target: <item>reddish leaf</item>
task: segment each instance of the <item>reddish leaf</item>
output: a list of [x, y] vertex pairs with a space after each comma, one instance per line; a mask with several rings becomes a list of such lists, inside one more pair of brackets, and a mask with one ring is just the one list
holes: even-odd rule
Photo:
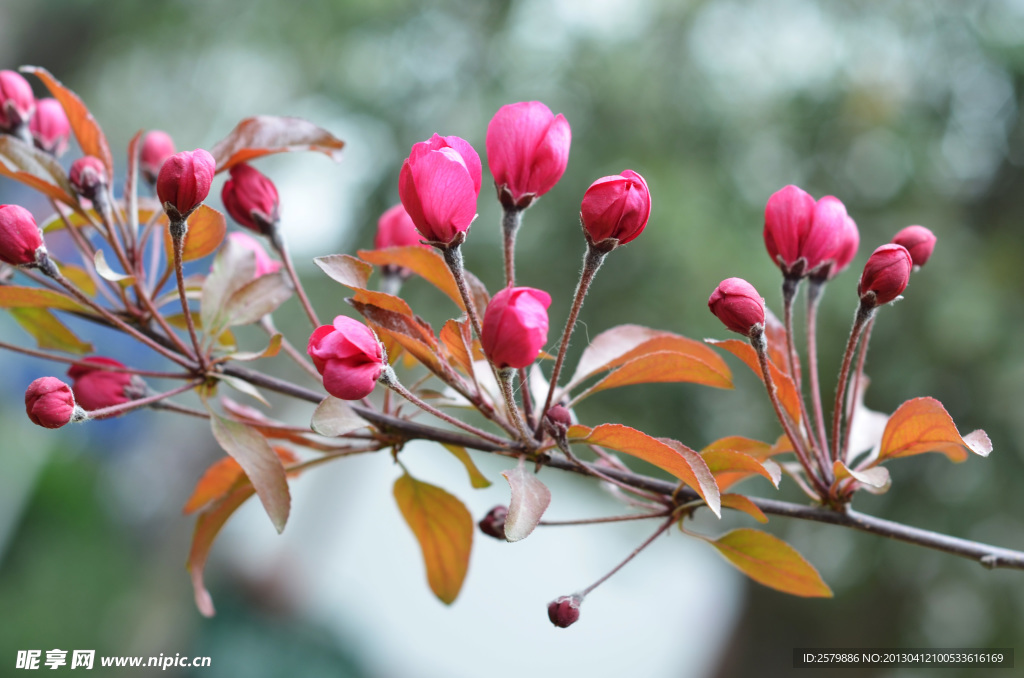
[[366, 289], [369, 277], [373, 270], [372, 266], [349, 255], [343, 254], [336, 254], [315, 258], [314, 262], [330, 277], [336, 281], [355, 290]]
[[35, 338], [39, 348], [56, 350], [81, 355], [87, 354], [93, 351], [92, 345], [81, 340], [72, 332], [52, 313], [48, 309], [35, 307], [31, 308], [10, 308], [10, 314], [15, 320], [19, 324]]
[[[778, 396], [783, 407], [793, 421], [799, 423], [801, 419], [800, 412], [800, 397], [793, 382], [790, 378], [769, 359], [769, 371], [778, 391]], [[751, 345], [740, 340], [731, 339], [727, 340], [715, 340], [707, 339], [708, 342], [732, 353], [739, 358], [764, 382], [762, 371], [755, 351]]]
[[781, 479], [781, 470], [779, 466], [770, 460], [760, 461], [742, 452], [725, 449], [714, 449], [702, 452], [702, 456], [714, 476], [721, 491], [724, 491], [736, 483], [752, 475], [757, 474], [767, 479], [777, 488]]
[[467, 376], [474, 377], [474, 372], [466, 338], [468, 327], [464, 324], [452, 319], [446, 322], [440, 333], [440, 342], [448, 362], [452, 363], [461, 369]]
[[0, 308], [47, 308], [74, 311], [84, 311], [84, 307], [72, 298], [62, 293], [43, 288], [8, 285], [1, 285], [0, 290]]
[[741, 528], [729, 532], [718, 539], [707, 539], [722, 555], [747, 576], [761, 584], [788, 594], [805, 597], [832, 597], [832, 593], [813, 566], [797, 551], [790, 545], [774, 536], [759, 530], [750, 528]]
[[742, 495], [731, 493], [721, 494], [722, 507], [741, 511], [749, 515], [761, 523], [767, 523], [768, 519], [761, 509], [747, 497]]
[[241, 504], [255, 493], [251, 485], [246, 485], [232, 492], [207, 510], [198, 516], [194, 530], [187, 568], [190, 573], [193, 585], [195, 601], [198, 609], [205, 617], [212, 617], [215, 613], [212, 599], [203, 581], [203, 573], [210, 549], [217, 535], [228, 519]]
[[732, 388], [732, 383], [728, 371], [724, 374], [705, 362], [686, 354], [667, 351], [661, 351], [644, 355], [626, 362], [588, 389], [573, 399], [574, 404], [593, 393], [623, 386], [647, 383], [694, 383], [721, 388]]
[[505, 523], [505, 534], [507, 542], [515, 542], [526, 538], [536, 527], [551, 502], [551, 492], [533, 473], [526, 469], [525, 465], [521, 459], [516, 468], [501, 472], [511, 487], [511, 498]]
[[642, 432], [620, 424], [603, 424], [593, 429], [580, 425], [572, 426], [567, 433], [573, 442], [585, 442], [605, 447], [637, 457], [662, 469], [680, 479], [700, 495], [715, 514], [720, 517], [720, 492], [713, 476], [701, 456], [681, 443], [663, 438], [656, 439]]
[[42, 193], [48, 197], [78, 209], [78, 204], [73, 195], [67, 176], [58, 162], [50, 155], [12, 136], [0, 134], [0, 174], [20, 182]]
[[357, 252], [358, 256], [365, 261], [378, 266], [392, 265], [407, 268], [435, 286], [450, 298], [465, 312], [465, 306], [455, 280], [443, 257], [435, 251], [416, 246], [394, 247], [375, 250], [361, 250]]
[[953, 421], [939, 401], [929, 396], [906, 401], [891, 416], [883, 434], [880, 453], [875, 463], [880, 463], [889, 459], [929, 452], [941, 452], [955, 462], [963, 462], [967, 457], [967, 450], [981, 456], [987, 456], [993, 449], [987, 434], [980, 429], [961, 437]]
[[[192, 261], [203, 258], [215, 252], [224, 240], [227, 228], [224, 215], [218, 211], [202, 203], [189, 217], [187, 222], [188, 226], [183, 252], [183, 261]], [[165, 249], [168, 261], [173, 261], [173, 243], [168, 229], [164, 229], [164, 236]]]
[[[220, 459], [207, 468], [203, 475], [197, 483], [190, 497], [183, 508], [183, 513], [187, 515], [195, 512], [224, 497], [233, 490], [245, 485], [252, 486], [241, 467], [233, 457], [228, 456]], [[283, 447], [274, 448], [283, 465], [288, 466], [300, 462], [294, 453]]]
[[482, 473], [473, 461], [467, 450], [463, 447], [444, 443], [442, 443], [443, 447], [449, 451], [454, 457], [460, 461], [466, 470], [470, 480], [471, 486], [475, 489], [483, 489], [488, 487], [492, 484]]
[[98, 157], [108, 169], [108, 176], [114, 176], [114, 167], [111, 152], [105, 136], [95, 119], [78, 96], [50, 74], [45, 68], [27, 66], [22, 68], [22, 72], [34, 74], [47, 86], [54, 98], [58, 100], [64, 109], [78, 143], [84, 154]]
[[406, 474], [398, 479], [394, 486], [394, 495], [403, 517], [419, 542], [427, 572], [428, 582], [432, 591], [444, 604], [451, 604], [459, 594], [467, 572], [473, 537], [474, 525], [471, 514], [459, 500], [442, 489], [419, 481]]
[[[439, 349], [431, 328], [420, 320], [409, 315], [372, 304], [361, 302], [355, 298], [348, 300], [356, 310], [365, 317], [378, 333], [383, 333], [391, 337], [425, 366], [436, 374], [442, 370], [437, 353]], [[366, 299], [369, 293], [362, 291], [356, 294]], [[405, 302], [395, 297], [391, 297], [404, 305]], [[371, 295], [391, 296], [376, 292]]]
[[320, 152], [338, 162], [344, 143], [322, 128], [302, 118], [270, 116], [263, 115], [244, 119], [222, 140], [212, 148], [211, 153], [217, 163], [217, 172], [225, 171], [236, 164], [250, 161], [265, 155], [285, 152], [308, 151]]
[[863, 470], [853, 470], [848, 468], [843, 462], [836, 460], [833, 465], [835, 481], [836, 485], [842, 481], [851, 478], [873, 490], [887, 490], [891, 482], [889, 471], [884, 467], [880, 466]]

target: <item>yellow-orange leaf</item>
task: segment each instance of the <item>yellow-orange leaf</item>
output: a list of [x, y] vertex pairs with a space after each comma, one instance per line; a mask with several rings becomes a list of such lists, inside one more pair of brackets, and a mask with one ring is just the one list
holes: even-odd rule
[[788, 594], [805, 597], [832, 597], [832, 592], [814, 567], [794, 548], [777, 537], [753, 528], [741, 528], [729, 532], [721, 537], [708, 540], [725, 558], [747, 576], [761, 584]]
[[19, 181], [53, 199], [78, 209], [78, 203], [72, 196], [72, 191], [67, 177], [61, 165], [52, 156], [13, 136], [0, 134], [0, 175]]
[[[187, 515], [193, 513], [215, 501], [223, 498], [232, 490], [243, 485], [251, 486], [240, 465], [234, 458], [227, 456], [220, 459], [209, 467], [197, 483], [190, 497], [183, 508], [183, 513]], [[284, 465], [288, 466], [299, 462], [295, 454], [286, 448], [274, 446], [274, 450]]]
[[42, 288], [11, 285], [2, 285], [0, 289], [0, 308], [49, 308], [61, 310], [78, 311], [85, 310], [83, 306], [75, 300], [62, 293]]
[[778, 453], [771, 444], [739, 436], [729, 436], [715, 441], [703, 448], [702, 454], [714, 450], [730, 450], [743, 453], [760, 460], [766, 459]]
[[747, 497], [743, 495], [732, 493], [726, 493], [721, 496], [722, 508], [729, 508], [743, 512], [749, 515], [761, 523], [767, 523], [768, 519], [761, 509]]
[[36, 307], [9, 308], [9, 313], [15, 320], [20, 325], [35, 338], [39, 348], [57, 350], [82, 355], [93, 352], [93, 348], [91, 344], [81, 340], [70, 330], [50, 311], [44, 308]]
[[354, 290], [366, 289], [369, 277], [372, 272], [372, 266], [348, 254], [336, 254], [315, 258], [314, 262], [330, 277], [336, 281]]
[[[224, 240], [226, 233], [226, 221], [224, 215], [218, 211], [202, 203], [187, 220], [188, 229], [185, 239], [183, 254], [183, 261], [191, 261], [203, 258], [213, 253]], [[164, 230], [165, 238], [165, 248], [169, 262], [173, 260], [173, 246], [169, 230]]]
[[[778, 396], [784, 409], [794, 422], [800, 422], [800, 397], [791, 378], [771, 360], [769, 360], [769, 371], [778, 391]], [[763, 382], [764, 380], [761, 368], [755, 351], [751, 345], [745, 342], [733, 339], [723, 340], [715, 340], [707, 339], [709, 343], [724, 349], [741, 359]]]
[[251, 485], [245, 485], [235, 490], [197, 517], [187, 564], [187, 568], [190, 573], [197, 607], [203, 616], [212, 617], [215, 613], [212, 599], [205, 586], [203, 576], [206, 561], [215, 538], [228, 519], [240, 505], [255, 493]]
[[393, 492], [402, 515], [418, 540], [426, 567], [428, 582], [432, 591], [444, 604], [451, 604], [459, 594], [467, 572], [472, 544], [474, 526], [472, 517], [461, 501], [440, 488], [417, 480], [406, 474], [396, 481]]
[[992, 444], [986, 433], [979, 429], [961, 437], [952, 419], [938, 400], [928, 397], [921, 397], [904, 402], [891, 416], [884, 431], [879, 455], [875, 463], [879, 463], [892, 458], [903, 457], [928, 452], [940, 452], [955, 462], [963, 462], [967, 457], [967, 451], [986, 457], [992, 450]]
[[880, 493], [888, 489], [890, 482], [890, 475], [887, 468], [879, 466], [862, 470], [854, 470], [847, 467], [842, 461], [836, 460], [833, 465], [835, 481], [834, 488], [842, 481], [852, 478], [876, 493]]
[[777, 488], [781, 478], [781, 470], [779, 466], [770, 460], [760, 461], [745, 453], [727, 449], [714, 449], [700, 453], [717, 481], [720, 490], [724, 491], [741, 480], [755, 474], [763, 476]]
[[573, 402], [578, 402], [590, 394], [604, 390], [633, 384], [679, 382], [696, 383], [719, 388], [732, 388], [732, 383], [728, 370], [724, 373], [705, 362], [690, 355], [667, 351], [661, 351], [644, 355], [624, 363], [586, 391], [575, 398]]
[[374, 250], [361, 250], [357, 252], [358, 256], [365, 261], [378, 266], [396, 266], [405, 268], [420, 276], [436, 287], [450, 298], [464, 311], [465, 307], [453, 275], [442, 257], [433, 250], [415, 246], [393, 247]]
[[474, 373], [468, 347], [467, 336], [464, 330], [468, 329], [466, 325], [450, 318], [444, 325], [439, 336], [442, 347], [451, 363], [457, 366], [468, 376], [473, 377]]

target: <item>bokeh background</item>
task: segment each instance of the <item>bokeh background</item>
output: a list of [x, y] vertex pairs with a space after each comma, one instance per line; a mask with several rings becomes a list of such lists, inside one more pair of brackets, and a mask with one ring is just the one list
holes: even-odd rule
[[[259, 160], [281, 191], [286, 231], [322, 315], [344, 311], [343, 292], [310, 265], [312, 256], [370, 246], [377, 215], [397, 200], [397, 171], [410, 145], [436, 132], [464, 136], [482, 152], [487, 121], [501, 104], [538, 98], [569, 119], [574, 136], [569, 168], [559, 186], [528, 212], [519, 243], [520, 279], [553, 293], [552, 326], [565, 319], [583, 248], [576, 217], [581, 194], [593, 179], [631, 167], [647, 177], [653, 197], [652, 221], [640, 239], [610, 257], [590, 293], [576, 343], [616, 324], [633, 321], [698, 338], [725, 334], [704, 303], [717, 281], [736, 274], [750, 280], [776, 308], [780, 278], [762, 248], [762, 209], [769, 194], [788, 183], [842, 199], [861, 230], [862, 252], [825, 297], [819, 333], [824, 383], [830, 388], [854, 308], [857, 272], [872, 249], [912, 222], [938, 234], [936, 253], [896, 307], [882, 310], [869, 354], [869, 408], [890, 412], [908, 398], [930, 394], [943, 402], [963, 432], [984, 427], [995, 443], [993, 456], [956, 465], [935, 454], [892, 463], [893, 490], [884, 496], [857, 498], [859, 511], [1017, 549], [1024, 548], [1024, 412], [1024, 232], [1024, 120], [1024, 1], [863, 3], [802, 0], [553, 0], [412, 2], [405, 0], [226, 1], [6, 0], [0, 5], [0, 66], [44, 65], [82, 96], [103, 126], [118, 158], [137, 129], [170, 131], [180, 148], [209, 147], [248, 114], [300, 115], [348, 141], [341, 164], [306, 154]], [[817, 566], [836, 594], [830, 601], [793, 599], [744, 580], [707, 547], [678, 535], [666, 539], [590, 596], [572, 630], [550, 628], [545, 602], [589, 584], [645, 537], [646, 526], [551, 528], [514, 547], [478, 538], [466, 589], [450, 610], [429, 596], [415, 543], [390, 500], [390, 486], [398, 472], [384, 456], [343, 462], [295, 482], [293, 520], [279, 538], [256, 506], [243, 508], [215, 546], [207, 576], [219, 613], [209, 621], [195, 611], [184, 565], [192, 524], [179, 510], [203, 468], [220, 454], [201, 424], [148, 414], [48, 433], [28, 424], [20, 400], [25, 385], [55, 367], [3, 354], [0, 423], [0, 674], [9, 672], [18, 649], [96, 649], [98, 655], [210, 655], [213, 666], [177, 676], [439, 676], [572, 675], [713, 676], [789, 675], [793, 647], [1012, 647], [1024, 637], [1024, 580], [1018, 572], [990, 571], [951, 556], [822, 526], [771, 519], [770, 530], [790, 540]], [[584, 423], [620, 422], [698, 447], [731, 433], [769, 439], [778, 434], [760, 385], [734, 361], [738, 389], [724, 393], [688, 385], [658, 385], [599, 393], [579, 410]], [[407, 450], [413, 472], [462, 496], [477, 516], [507, 499], [498, 461], [480, 460], [495, 486], [472, 492], [454, 461], [426, 445]], [[497, 205], [487, 189], [465, 248], [467, 265], [494, 290], [501, 277]], [[617, 504], [588, 485], [549, 473], [555, 518], [609, 514]], [[413, 281], [406, 289], [413, 306], [433, 321], [451, 312], [437, 292]], [[46, 215], [46, 205], [18, 185], [2, 181], [0, 197]], [[103, 351], [145, 360], [135, 346], [95, 333]], [[844, 675], [922, 677], [938, 671], [846, 669]], [[303, 317], [292, 306], [279, 313], [279, 325], [301, 336]], [[699, 522], [709, 533], [750, 522], [732, 518]], [[5, 317], [0, 338], [27, 342]], [[799, 501], [791, 481], [777, 494]], [[283, 412], [299, 421], [310, 413], [297, 407]], [[748, 491], [776, 495], [754, 479]], [[946, 668], [941, 675], [978, 675]]]

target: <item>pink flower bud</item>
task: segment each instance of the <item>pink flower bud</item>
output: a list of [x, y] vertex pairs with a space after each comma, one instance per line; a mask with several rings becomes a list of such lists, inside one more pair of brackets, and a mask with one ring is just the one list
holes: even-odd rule
[[[93, 368], [79, 364], [71, 367], [66, 374], [73, 380], [72, 387], [76, 401], [84, 409], [92, 411], [120, 404], [143, 397], [146, 392], [146, 385], [139, 376], [124, 372], [117, 372], [103, 369], [99, 367]], [[121, 363], [111, 358], [96, 356], [85, 358], [85, 362], [100, 366], [126, 367]]]
[[[828, 269], [836, 274], [846, 266], [856, 253], [856, 244], [851, 248], [851, 234], [847, 222], [848, 216], [844, 204], [833, 196], [826, 196], [816, 202], [811, 196], [797, 186], [789, 185], [773, 194], [766, 203], [764, 237], [767, 251], [772, 259], [787, 276], [802, 277]], [[847, 257], [846, 265], [836, 266], [836, 260]], [[832, 277], [828, 274], [819, 277]], [[855, 238], [859, 244], [859, 235]]]
[[859, 247], [859, 232], [853, 219], [847, 216], [844, 222], [839, 238], [839, 243], [835, 251], [833, 264], [827, 267], [827, 279], [833, 278], [846, 269], [855, 257]]
[[52, 429], [59, 428], [71, 422], [75, 415], [76, 406], [72, 389], [62, 381], [54, 377], [42, 377], [32, 382], [26, 391], [25, 396], [26, 411], [31, 421], [40, 426]]
[[834, 263], [837, 251], [840, 246], [842, 237], [846, 231], [846, 222], [848, 215], [845, 207], [841, 201], [833, 196], [823, 196], [815, 205], [811, 227], [801, 247], [801, 256], [805, 261], [805, 274], [809, 274]]
[[101, 160], [93, 156], [85, 156], [74, 161], [71, 166], [69, 174], [69, 180], [73, 189], [80, 195], [94, 201], [98, 191], [102, 190], [108, 183], [107, 171], [105, 166]]
[[166, 159], [159, 172], [157, 183], [157, 193], [161, 204], [167, 209], [168, 205], [174, 209], [181, 218], [186, 217], [208, 197], [216, 164], [211, 154], [202, 149], [197, 149], [190, 152], [186, 151], [175, 154]]
[[572, 424], [572, 417], [570, 411], [565, 407], [561, 405], [556, 405], [547, 410], [546, 417], [551, 424], [566, 432]]
[[30, 122], [35, 106], [35, 100], [31, 86], [25, 78], [15, 71], [7, 70], [0, 70], [0, 128], [10, 130], [22, 124]]
[[548, 604], [548, 615], [551, 622], [556, 626], [562, 628], [566, 628], [574, 623], [579, 619], [580, 613], [580, 606], [583, 600], [579, 595], [575, 594], [570, 596], [562, 596]]
[[937, 239], [933, 232], [923, 226], [913, 225], [900, 230], [894, 237], [891, 242], [905, 247], [909, 252], [915, 267], [924, 266], [932, 254]]
[[590, 242], [597, 244], [609, 240], [618, 241], [607, 245], [611, 247], [624, 245], [636, 238], [644, 229], [649, 219], [651, 208], [651, 199], [647, 184], [641, 175], [631, 170], [627, 170], [618, 175], [603, 177], [594, 182], [586, 191], [581, 204], [581, 221]]
[[523, 287], [501, 289], [490, 301], [484, 315], [481, 340], [484, 353], [492, 363], [500, 369], [509, 367], [522, 368], [532, 364], [546, 343], [549, 324], [547, 311], [551, 302], [551, 295], [541, 290]]
[[862, 302], [870, 302], [877, 306], [891, 302], [903, 292], [908, 284], [913, 262], [909, 251], [900, 244], [886, 244], [877, 248], [868, 259], [862, 274], [858, 289]]
[[507, 507], [500, 505], [491, 509], [478, 523], [479, 530], [490, 537], [504, 541], [506, 540], [506, 536], [504, 527], [508, 511]]
[[38, 148], [58, 157], [65, 152], [70, 138], [70, 124], [62, 105], [54, 98], [43, 98], [38, 101], [35, 112], [30, 121], [30, 130]]
[[404, 162], [399, 177], [399, 194], [403, 205], [424, 240], [449, 244], [461, 233], [465, 233], [476, 216], [477, 200], [481, 186], [482, 168], [478, 154], [465, 140], [455, 136], [443, 137], [436, 134], [431, 139], [413, 145], [409, 156]]
[[32, 214], [23, 207], [16, 205], [0, 205], [0, 261], [15, 266], [33, 265], [36, 261], [36, 252], [44, 246], [42, 235]]
[[723, 280], [710, 296], [708, 303], [709, 309], [729, 329], [748, 337], [755, 328], [764, 328], [765, 312], [764, 301], [753, 286], [745, 280], [736, 277]]
[[328, 393], [340, 399], [357, 400], [370, 394], [383, 370], [384, 362], [381, 344], [373, 331], [361, 322], [345, 316], [336, 316], [333, 325], [320, 326], [311, 335], [307, 350], [317, 369], [323, 377], [324, 386]]
[[255, 260], [255, 273], [254, 277], [259, 277], [276, 272], [281, 269], [282, 264], [271, 257], [256, 239], [242, 232], [233, 232], [228, 235], [229, 240], [235, 245], [254, 254]]
[[569, 156], [571, 132], [568, 122], [561, 114], [555, 116], [545, 104], [536, 101], [505, 105], [498, 110], [488, 125], [486, 144], [489, 168], [493, 176], [499, 199], [506, 208], [524, 208], [553, 188], [565, 171]]
[[160, 130], [151, 130], [143, 137], [141, 149], [139, 166], [146, 180], [151, 184], [155, 183], [164, 162], [175, 153], [174, 141], [169, 134]]
[[272, 181], [252, 166], [244, 163], [240, 163], [231, 167], [230, 172], [231, 177], [223, 186], [222, 199], [226, 209], [235, 221], [244, 227], [259, 233], [267, 233], [279, 219], [279, 198], [277, 190]]
[[374, 239], [374, 248], [381, 249], [390, 247], [413, 246], [426, 246], [422, 244], [420, 234], [402, 204], [396, 204], [384, 212], [378, 220], [378, 227]]
[[795, 185], [788, 185], [771, 195], [766, 205], [765, 216], [764, 237], [766, 248], [773, 262], [780, 266], [784, 272], [794, 267], [801, 254], [801, 246], [809, 232], [814, 215], [815, 201], [810, 195]]

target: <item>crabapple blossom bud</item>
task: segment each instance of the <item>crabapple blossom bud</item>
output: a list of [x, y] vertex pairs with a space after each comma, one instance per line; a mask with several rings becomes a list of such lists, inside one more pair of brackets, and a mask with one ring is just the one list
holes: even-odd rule
[[749, 337], [755, 328], [763, 329], [765, 321], [765, 308], [763, 299], [752, 285], [743, 279], [733, 277], [723, 280], [710, 296], [708, 304], [710, 310], [728, 329]]
[[37, 251], [44, 247], [42, 235], [32, 214], [24, 208], [18, 205], [0, 205], [0, 261], [15, 266], [27, 266], [37, 263]]
[[506, 536], [504, 527], [508, 511], [506, 506], [500, 505], [493, 508], [478, 522], [478, 526], [481, 531], [488, 536], [504, 541], [506, 540]]
[[800, 249], [813, 220], [815, 208], [815, 201], [810, 195], [795, 185], [788, 185], [771, 195], [765, 207], [765, 224], [763, 232], [766, 248], [773, 262], [780, 266], [784, 272], [794, 267], [801, 255]]
[[805, 274], [810, 274], [820, 269], [834, 264], [837, 251], [842, 243], [841, 239], [846, 232], [848, 215], [844, 204], [833, 196], [825, 196], [816, 202], [810, 229], [800, 248], [801, 256], [805, 261]]
[[402, 203], [418, 231], [426, 241], [450, 244], [467, 231], [476, 216], [477, 200], [481, 186], [482, 168], [478, 154], [467, 141], [455, 136], [442, 137], [436, 134], [430, 139], [413, 145], [409, 157], [404, 161], [399, 178], [399, 193]]
[[484, 315], [481, 340], [484, 353], [493, 364], [500, 369], [511, 367], [522, 368], [531, 364], [546, 343], [549, 324], [547, 310], [551, 302], [551, 295], [541, 290], [525, 287], [508, 287], [495, 294], [488, 305]]
[[139, 165], [144, 177], [149, 184], [155, 184], [160, 171], [164, 162], [175, 153], [175, 149], [172, 137], [164, 131], [158, 130], [151, 130], [143, 137], [141, 149]]
[[562, 596], [548, 604], [548, 615], [551, 622], [556, 626], [562, 628], [566, 628], [574, 623], [579, 619], [580, 613], [580, 606], [584, 599], [576, 593], [570, 596]]
[[909, 252], [915, 267], [921, 267], [927, 262], [933, 251], [937, 239], [933, 232], [923, 226], [913, 225], [900, 230], [894, 237], [891, 242], [905, 247]]
[[76, 193], [89, 199], [95, 201], [97, 196], [108, 183], [107, 171], [105, 166], [101, 160], [93, 156], [86, 156], [73, 161], [69, 173], [69, 180]]
[[567, 168], [572, 130], [562, 114], [555, 116], [547, 106], [537, 101], [507, 104], [498, 110], [488, 125], [486, 143], [488, 162], [501, 203], [507, 209], [523, 209], [555, 186]]
[[279, 220], [279, 198], [277, 190], [272, 181], [252, 166], [244, 163], [240, 163], [231, 167], [229, 180], [225, 182], [222, 192], [222, 199], [226, 209], [233, 219], [244, 227], [259, 233], [268, 234]]
[[68, 377], [72, 379], [72, 389], [77, 403], [86, 410], [92, 411], [125, 403], [145, 396], [147, 388], [143, 380], [139, 376], [124, 372], [119, 372], [103, 369], [102, 366], [125, 367], [122, 363], [110, 358], [95, 356], [83, 360], [98, 367], [92, 367], [82, 364], [73, 365], [68, 371]]
[[556, 405], [547, 410], [546, 417], [551, 424], [561, 430], [566, 431], [572, 424], [572, 419], [570, 411], [565, 407], [561, 405]]
[[233, 232], [228, 235], [229, 240], [235, 245], [252, 253], [255, 258], [255, 273], [254, 277], [260, 277], [267, 274], [274, 273], [281, 269], [282, 264], [271, 257], [256, 239], [242, 232]]
[[641, 175], [631, 170], [626, 170], [619, 175], [609, 176], [598, 179], [586, 191], [581, 204], [580, 216], [588, 241], [596, 245], [608, 241], [613, 241], [603, 245], [609, 250], [632, 241], [643, 231], [649, 219], [651, 208], [651, 199], [647, 184]]
[[903, 292], [908, 284], [913, 262], [910, 252], [901, 245], [890, 243], [877, 248], [868, 259], [858, 286], [858, 293], [863, 303], [877, 306], [891, 302]]
[[345, 316], [337, 316], [332, 325], [321, 326], [314, 331], [310, 338], [307, 351], [323, 379], [324, 387], [332, 395], [343, 400], [358, 400], [371, 393], [384, 368], [384, 359], [381, 345], [375, 333], [363, 323]]
[[839, 238], [839, 243], [835, 251], [833, 264], [828, 268], [828, 278], [833, 278], [846, 269], [855, 257], [859, 247], [859, 232], [853, 219], [847, 215], [843, 223]]
[[7, 70], [0, 70], [0, 128], [10, 130], [30, 122], [36, 103], [31, 86], [25, 78], [15, 71]]
[[[848, 216], [844, 204], [833, 196], [826, 196], [816, 202], [811, 196], [797, 186], [789, 185], [771, 195], [766, 205], [764, 235], [766, 248], [771, 258], [787, 277], [799, 278], [828, 270], [836, 274], [846, 266], [856, 253], [856, 244], [851, 245], [853, 238], [849, 227], [855, 224], [847, 223]], [[846, 259], [846, 265], [835, 265], [838, 259]], [[830, 278], [829, 272], [815, 277]], [[859, 244], [859, 235], [855, 238]]]
[[42, 150], [58, 157], [65, 152], [70, 138], [70, 124], [62, 105], [55, 98], [44, 98], [37, 102], [36, 109], [30, 121], [30, 130], [34, 139], [36, 146]]
[[160, 169], [157, 181], [157, 196], [172, 220], [183, 220], [207, 198], [215, 170], [216, 164], [211, 154], [202, 149], [177, 153], [167, 158]]
[[55, 377], [42, 377], [32, 382], [26, 391], [25, 396], [26, 411], [31, 421], [40, 426], [53, 429], [62, 427], [78, 417], [77, 408], [71, 387]]
[[387, 210], [379, 218], [377, 231], [374, 238], [374, 248], [379, 249], [391, 247], [414, 246], [426, 246], [422, 244], [420, 234], [402, 204], [398, 203]]

